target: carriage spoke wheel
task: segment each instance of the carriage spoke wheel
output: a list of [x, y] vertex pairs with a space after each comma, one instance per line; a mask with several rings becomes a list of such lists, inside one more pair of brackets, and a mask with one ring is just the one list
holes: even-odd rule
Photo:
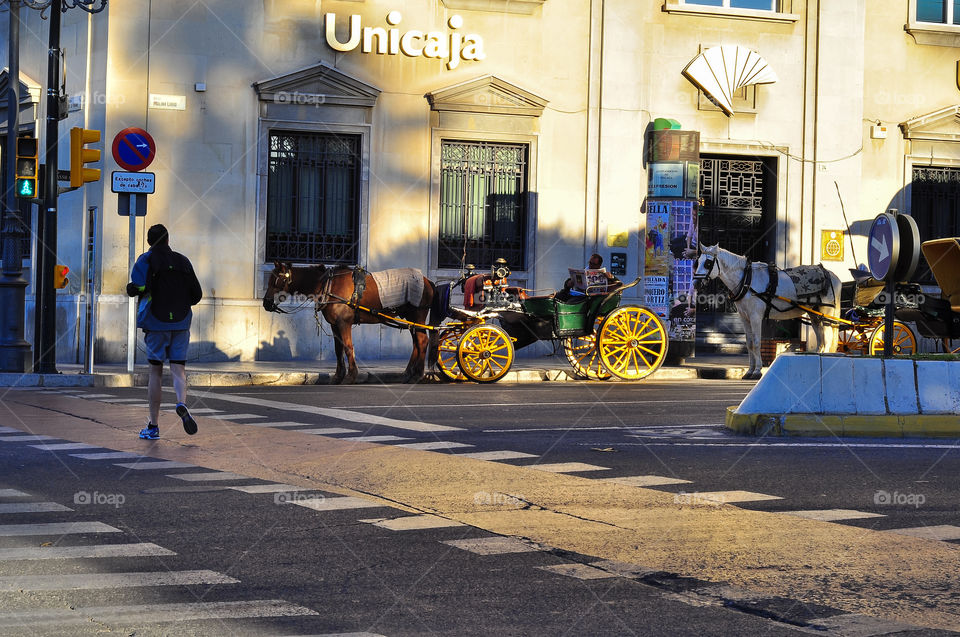
[[850, 327], [846, 329], [840, 328], [838, 336], [838, 346], [837, 350], [839, 353], [856, 354], [863, 354], [866, 346], [866, 337], [861, 327]]
[[[895, 320], [893, 323], [893, 331], [892, 354], [900, 356], [907, 356], [916, 353], [917, 347], [917, 341], [913, 332], [910, 327], [903, 323]], [[882, 322], [873, 332], [870, 338], [870, 355], [884, 354], [885, 325]]]
[[457, 348], [457, 359], [461, 370], [469, 379], [483, 383], [495, 382], [501, 378], [509, 371], [514, 359], [514, 347], [511, 339], [503, 329], [493, 325], [482, 324], [471, 327], [464, 333]]
[[588, 380], [607, 380], [612, 376], [601, 364], [599, 353], [596, 346], [596, 337], [602, 320], [598, 318], [594, 323], [593, 333], [586, 335], [563, 338], [563, 346], [566, 357], [573, 370], [574, 375], [579, 379]]
[[457, 329], [450, 329], [441, 331], [438, 347], [438, 351], [437, 366], [440, 373], [443, 378], [450, 381], [461, 381], [466, 380], [466, 376], [461, 372], [457, 359], [457, 350], [459, 341], [462, 331]]
[[598, 352], [603, 367], [615, 376], [625, 380], [636, 380], [646, 377], [657, 369], [664, 361], [668, 346], [668, 337], [666, 328], [660, 318], [648, 309], [637, 306], [623, 306], [607, 315], [598, 333]]

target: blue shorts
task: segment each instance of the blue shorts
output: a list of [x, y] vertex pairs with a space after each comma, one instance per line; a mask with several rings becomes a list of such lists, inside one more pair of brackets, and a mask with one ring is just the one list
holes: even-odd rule
[[155, 365], [162, 365], [164, 360], [174, 363], [185, 364], [189, 342], [189, 330], [165, 331], [148, 331], [144, 330], [144, 338], [148, 362]]

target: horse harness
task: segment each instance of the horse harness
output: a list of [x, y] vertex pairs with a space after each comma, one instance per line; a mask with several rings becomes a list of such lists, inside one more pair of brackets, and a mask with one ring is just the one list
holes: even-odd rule
[[[765, 303], [764, 320], [768, 319], [770, 312], [774, 309], [780, 312], [804, 307], [799, 301], [777, 295], [779, 280], [779, 270], [775, 264], [767, 262], [768, 281], [764, 291], [755, 290], [752, 286], [754, 263], [747, 259], [743, 274], [735, 289], [731, 290], [731, 301], [736, 302], [744, 298], [748, 292], [751, 292]], [[823, 301], [823, 295], [829, 286], [829, 280], [826, 269], [821, 263], [816, 266], [799, 266], [782, 270], [793, 281], [798, 296], [807, 296], [804, 305], [818, 307], [831, 304]], [[716, 257], [709, 256], [708, 274], [715, 266], [719, 268]], [[790, 306], [785, 309], [775, 308], [774, 301], [786, 302]], [[814, 272], [820, 273], [819, 280]]]
[[367, 272], [361, 265], [357, 265], [350, 269], [354, 288], [349, 298], [344, 298], [330, 291], [334, 277], [345, 275], [347, 272], [330, 269], [322, 273], [323, 288], [315, 303], [314, 313], [319, 328], [320, 325], [319, 313], [323, 307], [332, 303], [342, 303], [355, 310], [354, 321], [355, 326], [360, 323], [359, 316], [356, 312], [365, 312], [379, 318], [387, 325], [400, 329], [409, 329], [413, 331], [423, 331], [421, 327], [399, 320], [392, 314], [379, 310], [375, 310], [363, 306], [358, 303], [365, 293]]

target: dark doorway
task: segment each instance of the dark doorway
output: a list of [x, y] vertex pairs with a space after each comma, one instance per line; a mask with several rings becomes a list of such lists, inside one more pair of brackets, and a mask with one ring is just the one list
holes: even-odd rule
[[[912, 181], [910, 193], [910, 213], [917, 223], [921, 242], [934, 239], [960, 236], [960, 168], [953, 167], [915, 166], [912, 172]], [[936, 284], [925, 258], [921, 258], [914, 280], [927, 284]]]
[[[722, 248], [747, 257], [752, 261], [769, 262], [774, 260], [776, 203], [777, 197], [777, 159], [718, 155], [700, 155], [700, 197], [701, 201], [698, 232], [700, 245], [719, 244]], [[733, 303], [729, 301], [726, 289], [717, 281], [711, 281], [699, 290], [697, 308], [697, 347], [709, 351], [745, 345], [743, 337], [744, 330]]]

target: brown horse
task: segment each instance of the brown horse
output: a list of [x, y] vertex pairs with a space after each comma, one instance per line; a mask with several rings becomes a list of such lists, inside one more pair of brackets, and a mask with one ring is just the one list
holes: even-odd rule
[[[296, 267], [276, 261], [262, 302], [266, 311], [285, 313], [277, 305], [294, 293], [315, 302], [318, 310], [332, 327], [337, 359], [337, 370], [332, 383], [355, 383], [358, 374], [352, 338], [352, 325], [357, 323], [374, 324], [379, 323], [390, 324], [389, 316], [393, 315], [410, 322], [425, 325], [430, 317], [438, 325], [443, 319], [442, 312], [430, 312], [437, 291], [434, 283], [422, 275], [419, 270], [393, 270], [371, 273], [340, 266], [328, 268], [324, 265]], [[430, 331], [430, 339], [425, 329], [411, 329], [413, 351], [403, 376], [404, 382], [416, 382], [423, 377], [427, 352], [431, 339], [436, 340], [436, 331]], [[386, 309], [381, 302], [381, 293], [375, 278], [391, 277], [416, 284], [422, 283], [422, 292], [418, 299], [407, 299], [403, 293], [386, 291], [404, 302]]]

